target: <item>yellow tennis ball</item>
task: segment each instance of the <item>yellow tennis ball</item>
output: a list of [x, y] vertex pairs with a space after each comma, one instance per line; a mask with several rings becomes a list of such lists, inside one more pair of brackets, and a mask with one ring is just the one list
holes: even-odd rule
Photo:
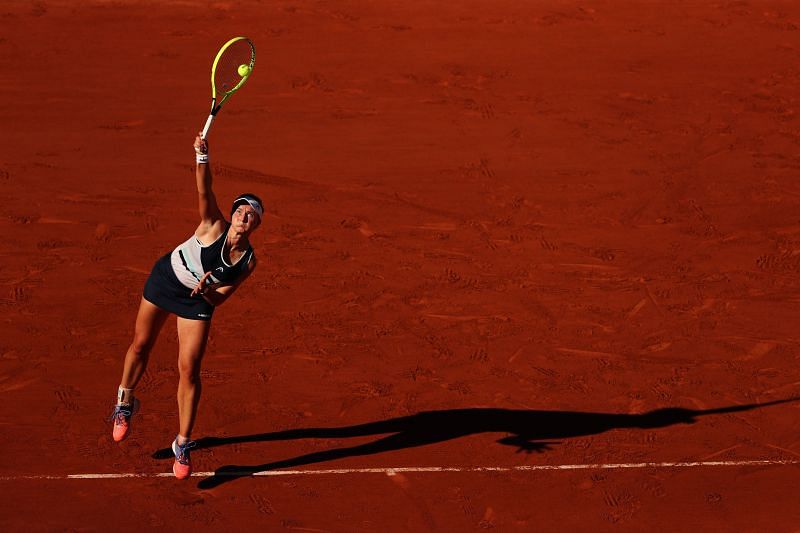
[[250, 70], [251, 70], [249, 66], [245, 64], [243, 64], [238, 67], [238, 74], [243, 77], [249, 74]]

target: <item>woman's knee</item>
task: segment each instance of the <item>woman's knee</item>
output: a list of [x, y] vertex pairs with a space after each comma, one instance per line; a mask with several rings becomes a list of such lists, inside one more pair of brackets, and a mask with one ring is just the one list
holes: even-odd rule
[[131, 350], [138, 356], [143, 357], [147, 357], [154, 346], [156, 340], [153, 336], [141, 334], [137, 332], [134, 336], [131, 346]]
[[200, 381], [200, 361], [186, 358], [179, 358], [178, 365], [179, 376], [181, 380], [190, 382], [191, 383], [196, 383]]

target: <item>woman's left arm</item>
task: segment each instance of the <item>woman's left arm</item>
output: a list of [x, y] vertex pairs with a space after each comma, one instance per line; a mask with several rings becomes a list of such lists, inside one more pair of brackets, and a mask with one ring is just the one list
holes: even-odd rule
[[207, 279], [211, 274], [211, 272], [206, 273], [192, 292], [192, 296], [199, 294], [208, 302], [216, 307], [222, 305], [235, 291], [252, 273], [255, 269], [257, 261], [256, 257], [253, 256], [241, 276], [233, 284], [224, 284], [216, 285], [207, 283]]

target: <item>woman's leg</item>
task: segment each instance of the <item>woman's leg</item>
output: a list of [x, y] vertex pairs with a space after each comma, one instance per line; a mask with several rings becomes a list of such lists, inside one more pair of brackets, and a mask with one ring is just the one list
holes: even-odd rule
[[117, 404], [111, 418], [113, 422], [112, 438], [118, 443], [127, 437], [130, 427], [130, 420], [136, 407], [133, 391], [145, 371], [150, 353], [169, 313], [157, 307], [148, 301], [142, 298], [137, 316], [133, 341], [129, 347], [125, 357], [121, 382], [118, 391]]
[[195, 445], [190, 439], [201, 392], [200, 369], [202, 358], [204, 354], [210, 329], [210, 321], [201, 321], [186, 319], [178, 317], [177, 326], [179, 341], [179, 355], [178, 359], [179, 379], [177, 398], [178, 402], [180, 427], [179, 434], [171, 446], [176, 459], [173, 465], [173, 472], [177, 479], [185, 479], [191, 475], [192, 468], [189, 453], [189, 449]]
[[120, 388], [131, 390], [135, 388], [145, 371], [151, 351], [169, 313], [159, 308], [142, 297], [136, 321], [134, 338], [126, 353]]
[[179, 355], [178, 359], [179, 381], [177, 395], [180, 425], [179, 440], [178, 444], [182, 444], [190, 438], [201, 393], [201, 386], [200, 375], [201, 363], [205, 350], [210, 329], [210, 321], [203, 321], [186, 319], [178, 317], [177, 326], [179, 341]]

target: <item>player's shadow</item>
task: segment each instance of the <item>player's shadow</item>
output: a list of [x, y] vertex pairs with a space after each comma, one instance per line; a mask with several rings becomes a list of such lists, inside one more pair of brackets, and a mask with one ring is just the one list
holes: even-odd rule
[[[518, 452], [544, 452], [560, 439], [598, 434], [614, 429], [655, 429], [677, 424], [694, 424], [700, 416], [746, 411], [796, 400], [786, 399], [766, 403], [735, 406], [704, 410], [694, 410], [682, 408], [664, 408], [641, 414], [622, 414], [562, 411], [516, 410], [493, 408], [471, 408], [423, 412], [413, 415], [351, 426], [328, 428], [308, 428], [230, 437], [208, 437], [197, 440], [196, 450], [239, 443], [302, 439], [337, 439], [375, 435], [388, 435], [368, 443], [310, 453], [287, 459], [256, 465], [225, 465], [216, 470], [214, 475], [200, 481], [198, 487], [206, 490], [237, 478], [247, 477], [259, 472], [319, 463], [348, 457], [369, 455], [438, 443], [480, 433], [508, 433], [497, 443], [516, 447]], [[153, 457], [158, 459], [171, 458], [173, 453], [167, 448], [154, 452]]]

